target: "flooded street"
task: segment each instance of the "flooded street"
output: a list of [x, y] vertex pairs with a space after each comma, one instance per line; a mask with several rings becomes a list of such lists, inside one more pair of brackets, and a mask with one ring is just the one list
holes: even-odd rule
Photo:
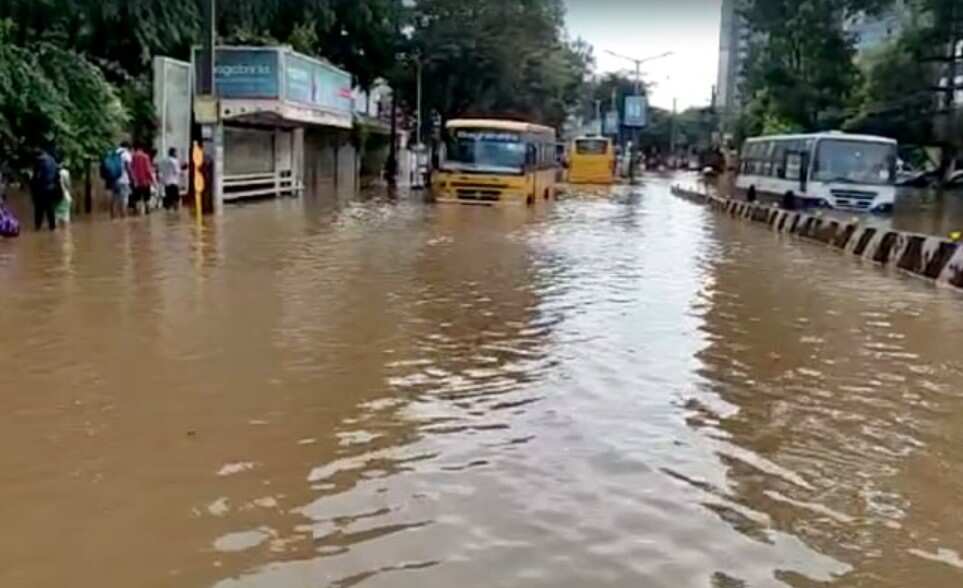
[[100, 586], [258, 588], [425, 586], [495, 587], [955, 587], [963, 585], [963, 296], [733, 219], [671, 196], [667, 179], [640, 188], [575, 195], [537, 210], [436, 206], [377, 197], [331, 202], [283, 200], [235, 208], [202, 229], [183, 217], [77, 224], [70, 235], [31, 234], [0, 245], [0, 390], [0, 587]]

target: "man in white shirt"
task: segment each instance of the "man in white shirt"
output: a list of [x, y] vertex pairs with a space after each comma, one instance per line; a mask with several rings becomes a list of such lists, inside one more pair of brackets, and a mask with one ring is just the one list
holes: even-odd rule
[[114, 180], [112, 188], [113, 194], [111, 205], [111, 218], [124, 217], [126, 214], [132, 192], [131, 184], [132, 172], [131, 168], [132, 162], [132, 156], [130, 148], [130, 143], [125, 141], [120, 146], [117, 150], [116, 155], [119, 159], [121, 164], [120, 175]]
[[175, 209], [179, 208], [180, 196], [180, 183], [183, 166], [178, 158], [176, 148], [169, 148], [168, 156], [159, 162], [160, 181], [164, 187], [164, 193], [163, 204], [165, 209]]

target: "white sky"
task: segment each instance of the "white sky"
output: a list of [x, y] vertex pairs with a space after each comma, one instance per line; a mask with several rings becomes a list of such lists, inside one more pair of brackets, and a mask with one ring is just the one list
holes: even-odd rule
[[634, 70], [633, 63], [608, 55], [606, 49], [632, 57], [643, 58], [671, 51], [675, 55], [643, 64], [642, 71], [645, 80], [656, 84], [650, 102], [655, 106], [671, 110], [673, 98], [677, 98], [679, 110], [694, 106], [704, 106], [709, 103], [713, 86], [717, 78], [721, 0], [565, 0], [568, 9], [567, 26], [571, 37], [581, 37], [594, 46], [598, 72]]

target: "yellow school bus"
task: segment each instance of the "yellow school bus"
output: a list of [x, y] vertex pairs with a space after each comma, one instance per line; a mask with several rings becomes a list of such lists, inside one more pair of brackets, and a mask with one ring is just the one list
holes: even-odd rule
[[432, 176], [432, 188], [437, 202], [483, 205], [512, 204], [526, 204], [530, 206], [553, 199], [556, 195], [556, 131], [549, 127], [514, 121], [486, 119], [458, 119], [446, 123], [446, 136], [437, 171]]
[[570, 149], [569, 160], [568, 181], [572, 184], [613, 184], [615, 177], [616, 161], [615, 150], [611, 140], [603, 137], [581, 137], [574, 140]]

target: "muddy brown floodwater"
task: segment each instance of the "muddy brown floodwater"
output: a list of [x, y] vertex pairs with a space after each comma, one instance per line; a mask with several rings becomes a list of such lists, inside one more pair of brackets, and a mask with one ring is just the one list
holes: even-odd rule
[[528, 587], [957, 587], [963, 585], [963, 296], [719, 215], [669, 195], [668, 181], [654, 180], [644, 187], [572, 197], [538, 211], [445, 207], [374, 197], [321, 204], [321, 197], [237, 207], [202, 230], [182, 218], [79, 224], [68, 235], [29, 234], [0, 246], [0, 587]]

